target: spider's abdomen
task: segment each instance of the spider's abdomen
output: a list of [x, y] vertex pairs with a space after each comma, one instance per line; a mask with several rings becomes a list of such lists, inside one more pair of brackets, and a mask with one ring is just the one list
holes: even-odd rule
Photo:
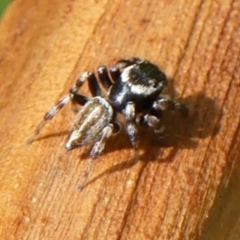
[[103, 129], [112, 121], [114, 114], [112, 107], [104, 98], [100, 97], [95, 97], [84, 105], [84, 106], [79, 112], [74, 123], [72, 132], [68, 141], [66, 144], [66, 149], [69, 150], [73, 149], [73, 148], [89, 144], [92, 144], [99, 140], [101, 137]]

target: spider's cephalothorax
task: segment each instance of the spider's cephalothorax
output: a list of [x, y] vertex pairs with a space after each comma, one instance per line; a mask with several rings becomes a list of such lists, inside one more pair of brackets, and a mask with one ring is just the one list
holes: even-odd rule
[[[78, 112], [69, 139], [66, 144], [66, 149], [69, 150], [89, 144], [93, 145], [90, 155], [88, 164], [83, 178], [86, 179], [92, 163], [92, 159], [96, 157], [102, 153], [104, 149], [106, 140], [112, 135], [115, 129], [119, 129], [120, 123], [117, 122], [117, 113], [123, 114], [126, 120], [126, 131], [137, 154], [139, 143], [138, 125], [153, 128], [158, 135], [163, 129], [160, 123], [160, 118], [164, 110], [176, 110], [174, 109], [184, 110], [185, 106], [175, 101], [169, 99], [161, 95], [162, 90], [167, 84], [167, 79], [164, 73], [155, 65], [148, 61], [137, 58], [121, 59], [111, 67], [101, 66], [97, 69], [96, 75], [92, 72], [87, 72], [83, 73], [70, 90], [70, 93], [60, 101], [46, 113], [43, 119], [28, 142], [31, 143], [47, 121], [53, 118], [60, 109], [70, 102], [79, 104], [83, 106]], [[78, 93], [79, 89], [85, 81], [88, 81], [90, 90], [93, 97], [87, 97]], [[104, 95], [100, 83], [104, 89]]]

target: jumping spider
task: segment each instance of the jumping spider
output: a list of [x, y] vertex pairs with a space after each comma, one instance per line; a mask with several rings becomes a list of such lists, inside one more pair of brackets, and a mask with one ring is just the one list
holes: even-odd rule
[[[92, 160], [101, 154], [104, 150], [106, 141], [114, 132], [118, 132], [121, 126], [117, 119], [117, 113], [121, 113], [125, 117], [126, 123], [126, 131], [134, 148], [138, 160], [139, 136], [137, 125], [153, 128], [156, 134], [160, 134], [163, 128], [160, 123], [160, 119], [164, 110], [181, 110], [185, 111], [186, 107], [178, 102], [169, 99], [160, 94], [168, 82], [166, 75], [155, 65], [148, 61], [137, 58], [130, 58], [117, 61], [112, 67], [100, 66], [97, 70], [97, 74], [90, 72], [83, 73], [70, 90], [69, 94], [62, 99], [46, 113], [33, 135], [28, 141], [29, 145], [33, 141], [35, 137], [40, 131], [48, 120], [52, 119], [57, 113], [61, 109], [69, 102], [76, 103], [83, 106], [78, 112], [69, 138], [65, 146], [67, 150], [71, 150], [75, 148], [90, 144], [93, 145], [83, 179], [82, 186], [91, 170]], [[88, 81], [90, 91], [93, 97], [89, 97], [79, 94], [78, 91], [85, 81]], [[107, 93], [103, 95], [100, 83]]]

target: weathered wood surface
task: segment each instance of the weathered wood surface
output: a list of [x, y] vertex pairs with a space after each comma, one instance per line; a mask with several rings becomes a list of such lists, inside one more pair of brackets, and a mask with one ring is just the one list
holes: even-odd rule
[[[0, 168], [0, 239], [162, 239], [240, 239], [240, 209], [239, 205], [240, 193], [240, 137], [239, 132], [240, 110], [240, 2], [236, 0], [210, 1], [190, 1], [186, 0], [170, 1], [147, 0], [125, 1], [59, 1], [18, 0], [12, 3], [0, 24], [0, 147], [1, 151]], [[174, 116], [174, 121], [167, 122], [168, 134], [159, 144], [152, 137], [151, 133], [141, 133], [141, 149], [142, 161], [135, 163], [130, 143], [124, 133], [109, 140], [104, 154], [96, 160], [87, 185], [82, 192], [78, 192], [77, 187], [86, 164], [88, 149], [84, 148], [65, 153], [64, 145], [74, 115], [69, 105], [53, 120], [48, 124], [31, 146], [26, 146], [26, 141], [44, 114], [59, 98], [65, 94], [82, 71], [95, 69], [100, 63], [110, 64], [119, 58], [135, 56], [148, 59], [161, 66], [171, 80], [169, 91], [171, 95], [188, 105], [190, 110], [189, 117]], [[83, 86], [82, 93], [89, 94], [87, 87]]]

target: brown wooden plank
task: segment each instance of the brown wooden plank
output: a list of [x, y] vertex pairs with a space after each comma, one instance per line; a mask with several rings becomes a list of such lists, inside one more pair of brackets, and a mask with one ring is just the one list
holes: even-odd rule
[[[182, 239], [239, 239], [240, 232], [238, 227], [240, 219], [239, 196], [239, 165], [240, 75], [240, 2], [231, 0], [215, 1], [193, 1], [185, 0], [173, 1], [141, 0], [131, 1], [58, 1], [17, 0], [11, 4], [0, 24], [0, 134], [1, 159], [0, 164], [0, 239]], [[117, 59], [135, 56], [150, 60], [160, 66], [166, 73], [170, 80], [169, 93], [189, 107], [190, 111], [188, 119], [177, 115], [173, 119], [167, 118], [168, 135], [158, 144], [151, 133], [141, 132], [141, 151], [142, 161], [135, 163], [133, 150], [124, 132], [108, 141], [106, 152], [95, 161], [87, 186], [80, 193], [77, 188], [86, 164], [89, 149], [83, 148], [66, 153], [64, 147], [74, 115], [69, 105], [56, 118], [49, 123], [31, 146], [26, 146], [26, 141], [45, 113], [59, 98], [66, 94], [78, 75], [87, 70], [94, 70], [100, 64], [110, 65]], [[90, 94], [86, 86], [82, 90], [82, 94]]]

